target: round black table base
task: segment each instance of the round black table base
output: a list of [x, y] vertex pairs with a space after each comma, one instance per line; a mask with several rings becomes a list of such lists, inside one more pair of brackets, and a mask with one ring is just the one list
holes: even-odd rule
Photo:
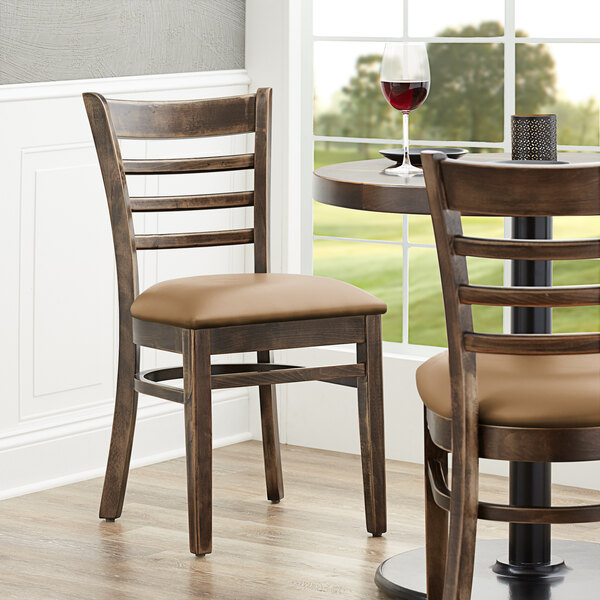
[[[507, 540], [482, 540], [477, 542], [472, 600], [597, 600], [600, 596], [600, 544], [553, 540], [552, 545], [553, 559], [556, 555], [564, 560], [566, 566], [548, 577], [515, 577], [499, 576], [492, 570], [498, 558], [502, 559], [506, 553]], [[379, 566], [375, 578], [376, 585], [390, 597], [408, 600], [426, 600], [425, 585], [425, 554], [423, 548], [391, 557]]]

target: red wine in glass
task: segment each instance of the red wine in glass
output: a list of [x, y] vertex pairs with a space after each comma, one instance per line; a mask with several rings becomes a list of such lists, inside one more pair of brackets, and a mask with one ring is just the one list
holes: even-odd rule
[[381, 88], [384, 96], [388, 102], [392, 107], [401, 111], [410, 111], [419, 107], [425, 100], [428, 94], [429, 88], [429, 81], [385, 81], [381, 80]]
[[423, 172], [410, 164], [408, 126], [409, 114], [423, 103], [428, 95], [430, 83], [430, 71], [426, 45], [418, 42], [388, 42], [385, 46], [381, 64], [380, 79], [382, 92], [388, 103], [395, 109], [402, 113], [403, 131], [403, 160], [402, 165], [387, 168], [383, 171], [388, 175], [409, 176], [418, 174]]

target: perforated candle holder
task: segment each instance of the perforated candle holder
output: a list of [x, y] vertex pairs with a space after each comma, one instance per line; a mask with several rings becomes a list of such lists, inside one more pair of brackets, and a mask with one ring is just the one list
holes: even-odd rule
[[557, 161], [557, 119], [555, 114], [541, 114], [539, 115], [512, 115], [511, 120], [512, 160], [534, 160]]

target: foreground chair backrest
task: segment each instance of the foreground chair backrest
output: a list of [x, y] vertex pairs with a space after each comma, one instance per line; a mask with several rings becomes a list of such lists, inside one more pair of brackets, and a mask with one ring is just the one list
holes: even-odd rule
[[[432, 600], [464, 600], [470, 598], [477, 519], [524, 523], [560, 523], [600, 521], [600, 506], [525, 508], [478, 502], [478, 458], [525, 462], [555, 462], [600, 460], [600, 333], [546, 334], [494, 334], [474, 332], [471, 305], [534, 307], [592, 306], [600, 304], [600, 285], [549, 287], [494, 287], [469, 284], [467, 256], [505, 260], [564, 260], [600, 258], [600, 240], [517, 240], [476, 238], [463, 235], [462, 216], [556, 216], [600, 214], [600, 165], [487, 165], [446, 159], [442, 153], [428, 152], [423, 154], [424, 171], [438, 254], [447, 325], [448, 351], [425, 362], [417, 372], [417, 384], [426, 408], [425, 431], [426, 517], [428, 598]], [[447, 453], [452, 452], [452, 483], [447, 486]], [[449, 540], [447, 514], [450, 513]]]
[[[212, 551], [212, 436], [211, 389], [259, 385], [265, 469], [268, 499], [277, 503], [283, 496], [283, 488], [274, 383], [319, 380], [357, 388], [367, 530], [377, 537], [386, 530], [381, 333], [381, 315], [386, 309], [385, 303], [345, 282], [324, 278], [270, 273], [268, 248], [271, 127], [271, 90], [263, 87], [255, 94], [207, 100], [155, 102], [108, 100], [95, 93], [83, 94], [100, 165], [110, 212], [117, 269], [119, 302], [119, 365], [113, 430], [99, 517], [114, 520], [121, 515], [129, 467], [136, 415], [138, 392], [184, 404], [188, 485], [190, 551], [200, 556]], [[254, 244], [254, 273], [190, 277], [163, 282], [139, 293], [137, 254], [142, 250], [221, 246], [236, 244]], [[254, 133], [253, 153], [214, 157], [122, 160], [120, 138], [161, 139], [233, 135]], [[218, 172], [254, 169], [254, 190], [178, 196], [129, 197], [127, 183], [128, 176]], [[193, 233], [135, 234], [132, 212], [152, 212], [200, 210], [251, 206], [254, 219], [253, 228]], [[353, 364], [306, 368], [272, 364], [270, 350], [348, 343], [357, 345], [357, 360]], [[183, 354], [183, 366], [140, 373], [140, 350], [142, 346]], [[258, 364], [211, 365], [211, 354], [257, 352]], [[163, 382], [183, 378], [183, 390]]]

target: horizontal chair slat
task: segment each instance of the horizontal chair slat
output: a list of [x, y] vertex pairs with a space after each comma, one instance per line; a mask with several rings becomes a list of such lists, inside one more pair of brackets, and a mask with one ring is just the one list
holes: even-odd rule
[[241, 229], [236, 230], [215, 231], [192, 233], [154, 234], [135, 235], [136, 249], [141, 250], [203, 247], [254, 243], [254, 229]]
[[502, 306], [515, 306], [530, 307], [537, 306], [550, 307], [573, 306], [586, 306], [600, 304], [600, 286], [571, 286], [549, 287], [508, 287], [464, 285], [459, 287], [459, 301], [463, 304], [468, 304]]
[[324, 381], [350, 377], [365, 377], [365, 364], [350, 364], [327, 367], [315, 367], [280, 369], [240, 373], [232, 373], [221, 375], [212, 375], [211, 384], [212, 389], [239, 387], [318, 380]]
[[250, 169], [254, 168], [254, 154], [241, 154], [236, 155], [196, 158], [158, 159], [133, 159], [123, 160], [123, 164], [126, 174], [133, 175], [174, 174], [208, 172], [219, 172], [224, 171]]
[[455, 236], [453, 242], [454, 252], [459, 255], [487, 258], [506, 259], [516, 260], [520, 259], [537, 260], [564, 260], [600, 258], [600, 239], [564, 240], [512, 240], [479, 238], [460, 236]]
[[254, 192], [250, 191], [199, 195], [166, 196], [130, 197], [130, 207], [133, 212], [150, 212], [173, 211], [228, 208], [250, 206], [254, 205]]
[[463, 345], [466, 351], [503, 354], [518, 354], [522, 355], [531, 354], [549, 355], [556, 354], [583, 354], [600, 352], [600, 333], [560, 334], [499, 334], [465, 333], [463, 337]]
[[252, 94], [227, 98], [210, 99], [190, 101], [153, 101], [107, 100], [110, 109], [112, 122], [118, 137], [127, 138], [172, 138], [229, 135], [254, 131], [256, 97]]

